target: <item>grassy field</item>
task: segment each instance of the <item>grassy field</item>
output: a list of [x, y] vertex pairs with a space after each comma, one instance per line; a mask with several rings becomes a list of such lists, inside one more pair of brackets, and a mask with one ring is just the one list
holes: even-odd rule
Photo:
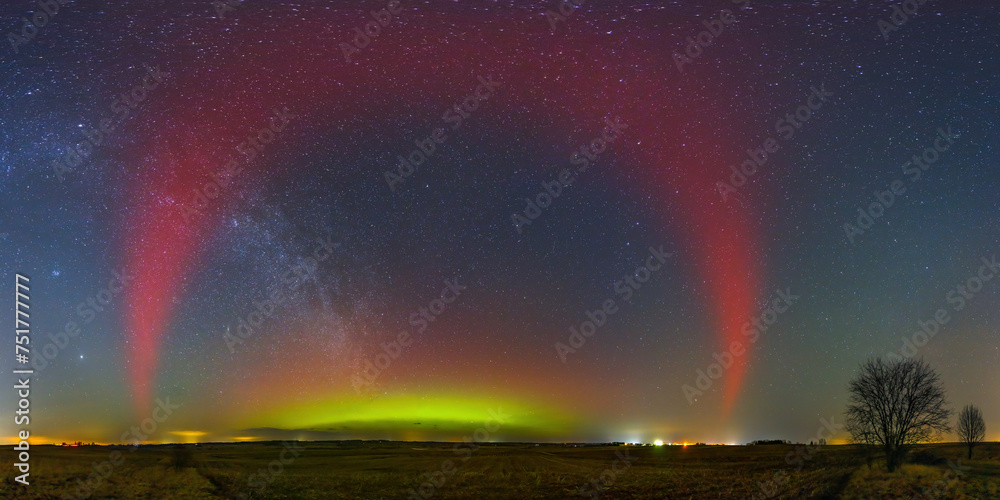
[[862, 451], [852, 446], [823, 446], [797, 455], [795, 445], [655, 447], [630, 447], [497, 444], [482, 446], [476, 450], [443, 443], [339, 442], [302, 442], [292, 444], [274, 443], [149, 446], [138, 448], [32, 446], [31, 486], [14, 483], [13, 454], [8, 447], [0, 454], [8, 465], [1, 474], [0, 497], [32, 499], [81, 498], [88, 493], [87, 476], [92, 474], [90, 498], [140, 498], [153, 499], [246, 498], [250, 499], [509, 498], [525, 499], [580, 498], [595, 492], [594, 480], [603, 498], [619, 499], [766, 498], [916, 498], [1000, 498], [1000, 443], [978, 446], [972, 461], [964, 460], [964, 449], [956, 444], [925, 445], [911, 455], [911, 462], [893, 474], [886, 473], [876, 457], [871, 469]]

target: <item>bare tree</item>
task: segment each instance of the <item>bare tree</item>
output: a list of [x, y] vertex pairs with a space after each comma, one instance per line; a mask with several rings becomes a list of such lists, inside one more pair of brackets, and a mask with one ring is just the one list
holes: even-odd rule
[[901, 464], [911, 445], [928, 440], [950, 430], [948, 422], [951, 412], [946, 406], [945, 393], [939, 377], [933, 369], [922, 360], [908, 359], [899, 359], [891, 361], [875, 358], [867, 361], [860, 366], [860, 372], [849, 384], [850, 397], [846, 413], [846, 427], [852, 437], [852, 442], [881, 448], [885, 454], [887, 470], [892, 473]]
[[964, 406], [959, 415], [957, 429], [958, 434], [962, 442], [968, 446], [968, 459], [972, 459], [972, 452], [975, 445], [984, 441], [985, 437], [985, 423], [981, 410], [972, 404]]

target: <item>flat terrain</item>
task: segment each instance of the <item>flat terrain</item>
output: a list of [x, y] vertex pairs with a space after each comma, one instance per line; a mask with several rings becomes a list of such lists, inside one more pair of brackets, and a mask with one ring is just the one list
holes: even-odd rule
[[[956, 444], [922, 445], [911, 457], [912, 462], [893, 474], [887, 474], [876, 459], [874, 468], [869, 469], [862, 451], [852, 446], [826, 446], [815, 449], [797, 471], [795, 445], [654, 447], [630, 447], [509, 444], [485, 445], [474, 451], [444, 443], [351, 442], [299, 442], [294, 449], [280, 443], [224, 444], [173, 446], [146, 446], [136, 449], [95, 446], [72, 447], [32, 446], [30, 487], [14, 483], [13, 453], [7, 446], [0, 453], [5, 464], [0, 476], [0, 498], [81, 498], [89, 492], [84, 484], [96, 465], [106, 479], [94, 473], [92, 498], [148, 498], [351, 499], [408, 498], [422, 487], [423, 498], [515, 498], [520, 499], [581, 498], [584, 487], [592, 492], [591, 480], [608, 482], [601, 496], [612, 499], [787, 498], [918, 498], [1000, 498], [1000, 444], [992, 443], [977, 447], [972, 461], [964, 460], [964, 449]], [[104, 464], [118, 450], [117, 465]]]

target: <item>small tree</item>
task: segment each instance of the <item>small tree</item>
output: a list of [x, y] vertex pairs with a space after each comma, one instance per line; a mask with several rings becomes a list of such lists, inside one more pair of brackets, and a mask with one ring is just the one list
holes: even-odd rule
[[970, 404], [965, 406], [961, 411], [958, 418], [957, 432], [962, 442], [968, 446], [968, 459], [972, 459], [972, 452], [975, 445], [984, 441], [985, 437], [985, 423], [980, 409], [975, 406]]
[[939, 377], [934, 370], [922, 360], [900, 359], [890, 361], [875, 357], [860, 365], [860, 372], [849, 384], [849, 403], [846, 413], [846, 427], [855, 443], [880, 447], [886, 455], [886, 468], [892, 473], [902, 462], [910, 446], [950, 430], [948, 423], [951, 412], [946, 406], [945, 393]]

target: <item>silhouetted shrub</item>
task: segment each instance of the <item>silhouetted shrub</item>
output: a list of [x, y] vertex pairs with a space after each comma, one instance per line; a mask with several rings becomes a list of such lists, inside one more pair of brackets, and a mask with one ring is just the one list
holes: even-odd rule
[[945, 460], [934, 455], [935, 454], [928, 450], [919, 450], [912, 453], [909, 460], [913, 463], [925, 465], [935, 465], [946, 462]]
[[193, 453], [189, 446], [181, 445], [173, 445], [171, 456], [171, 466], [178, 471], [184, 468], [194, 466], [194, 458]]

